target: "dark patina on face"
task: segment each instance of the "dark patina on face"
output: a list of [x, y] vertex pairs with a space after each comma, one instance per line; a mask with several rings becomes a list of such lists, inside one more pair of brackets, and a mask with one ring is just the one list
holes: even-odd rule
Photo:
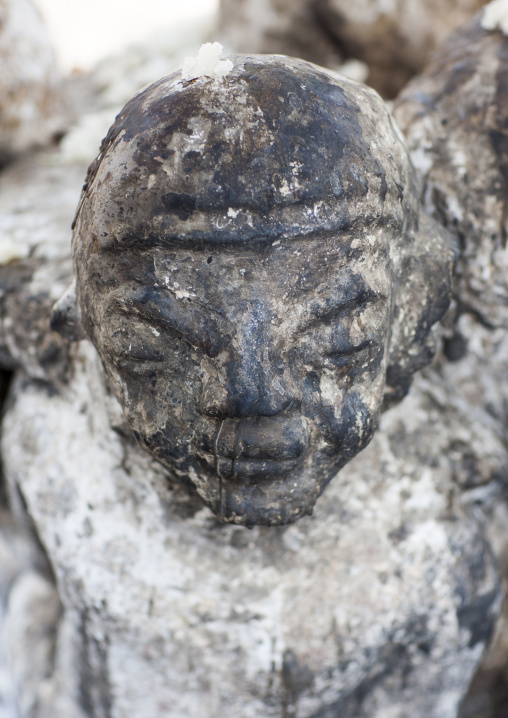
[[130, 101], [114, 123], [89, 174], [77, 216], [74, 245], [78, 295], [85, 331], [98, 349], [112, 387], [140, 444], [201, 498], [221, 520], [247, 525], [288, 523], [310, 512], [329, 479], [368, 443], [376, 427], [383, 400], [397, 400], [407, 391], [412, 373], [430, 360], [429, 330], [446, 309], [452, 254], [440, 230], [419, 212], [412, 172], [405, 150], [380, 99], [372, 91], [308, 63], [279, 56], [233, 56], [233, 69], [219, 80], [205, 77], [186, 82], [178, 72], [149, 87]]

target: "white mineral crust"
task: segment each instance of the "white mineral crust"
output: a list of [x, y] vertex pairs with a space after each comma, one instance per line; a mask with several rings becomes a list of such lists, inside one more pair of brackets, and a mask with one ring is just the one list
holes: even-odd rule
[[221, 79], [227, 75], [233, 67], [232, 61], [225, 59], [221, 60], [220, 57], [222, 53], [223, 47], [219, 42], [207, 43], [202, 45], [196, 58], [186, 58], [182, 66], [182, 77], [186, 80], [191, 80], [206, 77], [216, 79]]
[[481, 26], [487, 30], [501, 30], [506, 36], [508, 33], [508, 0], [493, 0], [484, 8], [481, 20]]

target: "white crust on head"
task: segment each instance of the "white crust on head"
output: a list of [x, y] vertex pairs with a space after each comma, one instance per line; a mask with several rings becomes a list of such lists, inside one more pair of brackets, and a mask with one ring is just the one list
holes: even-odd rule
[[492, 0], [484, 9], [481, 20], [481, 27], [486, 30], [501, 30], [503, 34], [508, 35], [508, 0]]
[[221, 79], [227, 75], [233, 67], [233, 63], [230, 60], [220, 59], [222, 53], [223, 47], [219, 42], [207, 43], [202, 45], [196, 58], [189, 57], [184, 60], [182, 67], [182, 78], [189, 81], [203, 77], [207, 77], [213, 79]]

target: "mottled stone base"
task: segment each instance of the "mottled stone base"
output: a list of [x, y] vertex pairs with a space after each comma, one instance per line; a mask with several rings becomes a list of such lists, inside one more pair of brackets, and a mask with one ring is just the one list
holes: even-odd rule
[[384, 416], [382, 426], [369, 447], [341, 472], [319, 501], [314, 516], [287, 528], [244, 528], [220, 525], [209, 512], [175, 486], [167, 485], [161, 469], [121, 436], [124, 428], [115, 417], [111, 428], [98, 367], [92, 350], [84, 343], [74, 357], [75, 376], [67, 389], [57, 395], [42, 384], [18, 380], [4, 425], [3, 449], [10, 486], [19, 486], [55, 569], [74, 661], [57, 663], [54, 680], [68, 685], [77, 678], [75, 701], [89, 715], [185, 717], [196, 715], [258, 717], [293, 715], [302, 718], [333, 716], [454, 718], [489, 637], [499, 605], [500, 589], [484, 531], [485, 509], [495, 498], [494, 486], [458, 491], [459, 474], [452, 449], [458, 440], [470, 442], [488, 480], [503, 452], [486, 429], [477, 446], [469, 418], [435, 375], [417, 380], [410, 396]]

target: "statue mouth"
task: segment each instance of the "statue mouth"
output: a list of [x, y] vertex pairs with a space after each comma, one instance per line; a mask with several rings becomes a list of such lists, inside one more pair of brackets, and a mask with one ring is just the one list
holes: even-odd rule
[[240, 457], [236, 458], [220, 455], [207, 454], [203, 456], [208, 472], [212, 467], [218, 478], [237, 483], [247, 483], [282, 478], [297, 468], [303, 460], [303, 455], [293, 459], [251, 458]]
[[243, 483], [247, 484], [284, 478], [302, 463], [307, 453], [308, 442], [307, 425], [300, 415], [280, 415], [273, 417], [252, 417], [240, 419], [224, 419], [216, 430], [216, 435], [203, 434], [196, 456], [208, 473], [212, 472], [220, 479], [239, 484]]
[[219, 421], [204, 424], [194, 445], [193, 458], [201, 469], [200, 475], [201, 485], [198, 491], [220, 522], [249, 526], [258, 525], [274, 526], [294, 522], [301, 516], [311, 513], [320, 489], [318, 478], [312, 468], [312, 453], [310, 443], [310, 421], [300, 412], [288, 412], [272, 416], [246, 417], [228, 417]]

